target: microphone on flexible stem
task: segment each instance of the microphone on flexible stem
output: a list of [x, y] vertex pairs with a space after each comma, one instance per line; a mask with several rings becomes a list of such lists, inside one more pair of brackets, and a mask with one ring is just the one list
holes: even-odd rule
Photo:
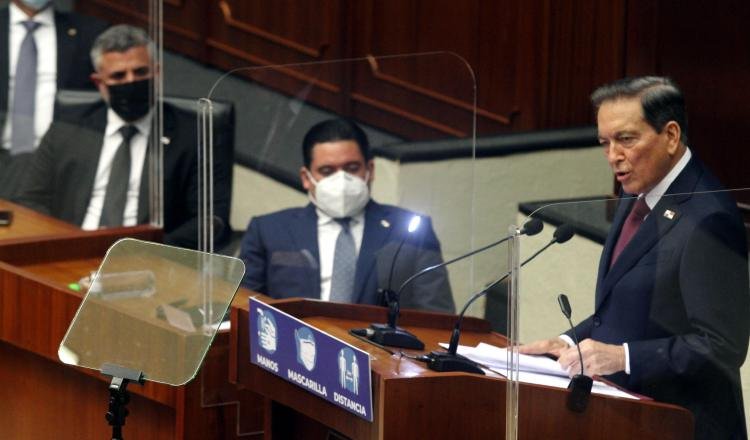
[[562, 312], [569, 322], [576, 346], [578, 351], [581, 368], [581, 373], [573, 376], [567, 388], [571, 390], [567, 400], [567, 406], [571, 411], [581, 413], [585, 411], [591, 392], [593, 381], [591, 377], [584, 375], [584, 365], [578, 339], [571, 318], [572, 313], [570, 304], [566, 295], [562, 293], [558, 295], [558, 302]]
[[[366, 329], [365, 333], [370, 340], [381, 345], [403, 348], [420, 350], [424, 349], [424, 343], [411, 333], [397, 326], [397, 319], [400, 309], [400, 290], [398, 294], [391, 289], [391, 286], [396, 262], [399, 254], [408, 236], [407, 234], [400, 242], [393, 257], [388, 279], [387, 288], [379, 290], [388, 305], [388, 320], [386, 324], [371, 324], [370, 329]], [[408, 226], [408, 233], [410, 234], [417, 230], [421, 222], [421, 216], [415, 215], [411, 220]]]
[[[400, 328], [396, 325], [400, 307], [401, 294], [407, 286], [420, 277], [426, 274], [484, 251], [503, 243], [512, 237], [508, 236], [475, 250], [452, 259], [420, 270], [403, 282], [395, 293], [390, 289], [396, 258], [405, 241], [401, 242], [393, 258], [388, 283], [388, 289], [381, 290], [388, 303], [388, 324], [371, 324], [370, 328], [364, 329], [355, 329], [351, 331], [358, 335], [365, 336], [370, 340], [381, 345], [403, 348], [410, 348], [420, 350], [424, 348], [424, 344], [411, 334]], [[520, 233], [530, 236], [538, 234], [543, 228], [543, 223], [538, 219], [531, 219], [525, 223]], [[413, 217], [410, 227], [415, 221]], [[411, 336], [403, 336], [406, 332]], [[415, 339], [418, 344], [414, 343]]]
[[[485, 374], [474, 362], [463, 356], [457, 354], [463, 317], [471, 304], [482, 296], [486, 295], [491, 288], [505, 280], [512, 273], [509, 271], [494, 281], [472, 296], [462, 309], [452, 332], [448, 350], [445, 352], [434, 351], [424, 357], [428, 366], [432, 370], [441, 372], [460, 371], [481, 374]], [[524, 261], [520, 266], [524, 266], [555, 243], [563, 244], [572, 238], [574, 234], [574, 230], [572, 226], [563, 223], [554, 233], [552, 240]]]

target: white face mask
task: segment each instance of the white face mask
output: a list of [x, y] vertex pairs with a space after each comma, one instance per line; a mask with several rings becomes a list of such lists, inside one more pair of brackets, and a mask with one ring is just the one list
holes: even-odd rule
[[22, 3], [28, 7], [38, 11], [46, 7], [51, 1], [52, 0], [21, 0], [21, 4]]
[[315, 186], [315, 197], [310, 192], [310, 200], [320, 209], [328, 215], [334, 218], [350, 217], [359, 213], [365, 206], [369, 200], [369, 189], [366, 182], [369, 176], [369, 172], [365, 180], [341, 170], [318, 181], [313, 178], [309, 171], [306, 171], [309, 178]]

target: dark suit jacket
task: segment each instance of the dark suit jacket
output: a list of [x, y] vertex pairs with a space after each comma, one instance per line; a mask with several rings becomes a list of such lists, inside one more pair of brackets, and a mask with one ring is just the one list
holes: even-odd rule
[[[107, 24], [97, 19], [77, 14], [54, 11], [57, 45], [57, 89], [95, 89], [94, 83], [89, 79], [93, 70], [89, 53], [95, 38], [107, 28]], [[23, 154], [8, 158], [6, 154], [0, 154], [0, 197], [9, 198], [16, 196], [20, 188], [22, 177], [26, 172], [32, 154]], [[7, 117], [9, 94], [8, 86], [9, 80], [9, 11], [7, 6], [0, 9], [0, 48], [4, 48], [0, 54], [0, 131], [4, 126]]]
[[618, 373], [609, 378], [629, 389], [662, 401], [685, 406], [695, 414], [696, 438], [707, 439], [744, 438], [744, 417], [739, 372], [747, 352], [750, 317], [750, 290], [748, 286], [748, 264], [745, 231], [734, 201], [726, 192], [714, 192], [722, 189], [720, 183], [694, 156], [658, 203], [610, 269], [610, 260], [615, 243], [634, 199], [622, 199], [603, 250], [598, 272], [595, 313], [576, 327], [578, 336], [613, 344], [629, 343], [631, 374]]
[[[107, 106], [102, 103], [69, 108], [52, 125], [34, 154], [28, 174], [17, 201], [36, 210], [77, 225], [82, 225], [89, 202], [102, 147], [106, 120]], [[197, 244], [198, 226], [198, 193], [196, 116], [164, 103], [164, 137], [170, 140], [164, 143], [164, 166], [163, 171], [164, 187], [164, 220], [165, 242], [177, 246], [195, 248]], [[230, 233], [228, 226], [231, 189], [231, 164], [224, 163], [220, 154], [214, 160], [214, 209], [220, 231], [216, 238], [219, 243]], [[148, 223], [148, 171], [144, 167], [138, 211], [139, 223]]]
[[[107, 24], [97, 19], [73, 13], [55, 11], [55, 17], [57, 44], [57, 89], [96, 89], [90, 78], [93, 68], [90, 59], [90, 49], [97, 36], [107, 28]], [[7, 50], [9, 42], [9, 11], [7, 6], [0, 10], [0, 47], [4, 48], [0, 60], [0, 126], [4, 125], [7, 112], [8, 96], [9, 51]]]
[[[242, 242], [241, 256], [246, 266], [246, 273], [242, 283], [244, 287], [279, 298], [292, 297], [320, 298], [320, 276], [316, 209], [311, 203], [303, 208], [292, 208], [252, 219]], [[386, 288], [391, 264], [399, 244], [407, 235], [407, 225], [414, 214], [406, 210], [370, 201], [365, 209], [365, 222], [362, 242], [356, 269], [353, 302], [368, 304], [383, 304], [383, 300], [378, 293], [378, 288]], [[408, 237], [398, 256], [391, 287], [395, 291], [404, 280], [421, 269], [442, 262], [439, 242], [432, 228], [429, 218], [423, 218], [421, 227]], [[442, 269], [419, 278], [402, 293], [401, 307], [454, 312], [454, 305], [446, 271]]]

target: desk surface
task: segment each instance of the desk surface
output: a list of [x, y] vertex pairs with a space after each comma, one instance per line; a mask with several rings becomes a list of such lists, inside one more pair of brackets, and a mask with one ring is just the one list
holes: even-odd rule
[[0, 199], [0, 210], [7, 210], [13, 212], [13, 220], [10, 225], [0, 227], [0, 240], [35, 237], [45, 236], [76, 231], [81, 229], [74, 225], [49, 217], [22, 206]]
[[[380, 349], [349, 334], [348, 329], [366, 327], [372, 322], [385, 322], [384, 308], [294, 299], [269, 302], [296, 317], [371, 354], [374, 422], [370, 423], [250, 363], [248, 304], [234, 303], [232, 311], [232, 332], [230, 364], [230, 379], [268, 398], [266, 425], [269, 429], [269, 438], [326, 438], [330, 429], [352, 439], [450, 438], [497, 439], [505, 432], [505, 408], [508, 383], [502, 376], [482, 376], [463, 373], [440, 373], [429, 370], [420, 362]], [[691, 437], [693, 416], [683, 408], [651, 401], [640, 401], [592, 395], [586, 413], [571, 413], [566, 406], [568, 391], [544, 386], [521, 384], [519, 400], [519, 438], [555, 438], [578, 439], [609, 438], [679, 439]], [[438, 343], [449, 339], [454, 316], [404, 310], [399, 324], [416, 334], [425, 344], [425, 350], [438, 350]], [[487, 322], [471, 319], [465, 321], [461, 344], [474, 345], [482, 341], [502, 346], [506, 338], [489, 331]], [[310, 429], [311, 420], [323, 429], [316, 435], [300, 436], [300, 432]]]

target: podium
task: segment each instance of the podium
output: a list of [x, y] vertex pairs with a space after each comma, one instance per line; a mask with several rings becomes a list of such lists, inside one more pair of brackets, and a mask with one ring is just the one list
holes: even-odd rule
[[[428, 370], [422, 363], [386, 351], [349, 335], [348, 329], [366, 327], [372, 322], [385, 322], [386, 313], [383, 308], [362, 305], [340, 304], [301, 299], [264, 300], [275, 307], [371, 354], [374, 422], [370, 423], [250, 363], [249, 340], [249, 304], [235, 302], [231, 310], [230, 381], [264, 396], [265, 439], [316, 439], [337, 438], [366, 439], [456, 439], [502, 439], [505, 432], [506, 379], [501, 376], [481, 376], [462, 373], [439, 373]], [[677, 406], [646, 400], [635, 400], [592, 395], [587, 410], [581, 414], [571, 412], [566, 406], [568, 391], [544, 386], [521, 384], [519, 395], [519, 439], [684, 439], [693, 437], [693, 417], [689, 411]], [[425, 351], [440, 349], [438, 343], [447, 341], [456, 318], [451, 315], [403, 310], [399, 324], [417, 335], [426, 344]], [[490, 331], [488, 322], [472, 318], [464, 320], [462, 343], [469, 346], [482, 342], [505, 346], [505, 337]]]
[[[1, 200], [0, 209], [12, 209], [14, 216], [12, 226], [0, 228], [0, 380], [3, 385], [0, 389], [0, 439], [102, 439], [111, 437], [111, 430], [104, 418], [109, 397], [107, 389], [108, 379], [95, 371], [66, 365], [58, 360], [58, 347], [85, 293], [72, 290], [67, 285], [97, 269], [108, 248], [120, 238], [129, 237], [161, 242], [162, 230], [147, 226], [87, 231]], [[135, 439], [237, 439], [237, 404], [217, 404], [237, 400], [236, 388], [227, 382], [229, 332], [223, 332], [217, 336], [196, 379], [181, 388], [148, 382], [144, 387], [131, 387], [130, 415], [124, 428], [125, 437]], [[245, 417], [243, 431], [262, 431], [262, 417]], [[245, 396], [245, 406], [260, 405], [260, 396]], [[261, 438], [257, 435], [241, 438]]]

